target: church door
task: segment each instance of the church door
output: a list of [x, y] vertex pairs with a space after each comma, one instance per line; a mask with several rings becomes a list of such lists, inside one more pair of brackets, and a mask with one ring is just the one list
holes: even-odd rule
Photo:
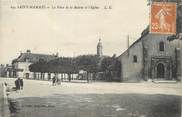
[[160, 62], [157, 66], [157, 78], [164, 78], [165, 74], [165, 68], [163, 64], [161, 63]]

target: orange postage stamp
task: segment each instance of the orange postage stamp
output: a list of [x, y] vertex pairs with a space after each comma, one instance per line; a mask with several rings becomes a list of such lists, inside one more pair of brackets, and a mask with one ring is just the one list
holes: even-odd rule
[[150, 24], [150, 33], [154, 33], [169, 34], [175, 34], [176, 32], [176, 3], [160, 2], [153, 2], [151, 6]]

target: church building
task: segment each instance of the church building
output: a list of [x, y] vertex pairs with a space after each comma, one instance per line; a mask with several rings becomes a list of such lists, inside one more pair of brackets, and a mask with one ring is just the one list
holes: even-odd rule
[[178, 39], [173, 41], [169, 41], [168, 39], [169, 35], [155, 34], [150, 34], [148, 28], [147, 28], [142, 34], [140, 38], [133, 43], [125, 52], [118, 57], [119, 61], [121, 61], [121, 81], [125, 82], [135, 82], [143, 80], [155, 79], [176, 80], [180, 80], [182, 71], [181, 69], [182, 67], [180, 64], [182, 63], [182, 51], [181, 53], [182, 47], [182, 40]]
[[[118, 59], [121, 63], [121, 81], [126, 82], [134, 82], [152, 80], [168, 80], [181, 81], [182, 79], [182, 22], [182, 4], [180, 1], [177, 6], [177, 34], [172, 36], [168, 34], [164, 34], [152, 33], [149, 32], [149, 26], [142, 32], [141, 37], [134, 42], [127, 50], [118, 57]], [[175, 37], [175, 39], [171, 40], [172, 37]]]

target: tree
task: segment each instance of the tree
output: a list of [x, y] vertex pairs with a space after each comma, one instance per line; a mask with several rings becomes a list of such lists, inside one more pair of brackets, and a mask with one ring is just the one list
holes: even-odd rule
[[33, 72], [40, 72], [41, 74], [41, 79], [45, 79], [44, 78], [43, 74], [47, 72], [48, 72], [48, 66], [47, 61], [46, 61], [42, 59], [39, 60], [39, 61], [35, 63], [30, 65], [29, 68], [30, 71]]
[[108, 81], [114, 80], [113, 79], [113, 77], [120, 77], [121, 65], [120, 61], [114, 56], [112, 57], [107, 57], [102, 60], [101, 65], [101, 71], [104, 72], [105, 72], [105, 76]]
[[48, 66], [47, 68], [47, 62], [42, 59], [41, 58], [38, 62], [34, 63], [29, 66], [29, 70], [32, 72], [39, 72], [43, 73], [47, 72], [48, 68], [47, 70]]
[[79, 56], [75, 58], [63, 57], [61, 57], [57, 59], [52, 60], [47, 62], [43, 60], [41, 60], [35, 63], [30, 65], [29, 68], [31, 72], [43, 72], [60, 73], [75, 73], [79, 71], [77, 70], [84, 70], [90, 72], [97, 72], [98, 69], [99, 57], [98, 57], [95, 55], [82, 55], [84, 56]]
[[94, 55], [81, 55], [83, 56], [79, 56], [75, 58], [75, 63], [77, 67], [78, 70], [83, 70], [87, 72], [87, 81], [89, 82], [88, 74], [89, 75], [91, 73], [93, 73], [95, 77], [95, 73], [98, 72], [99, 68], [98, 70], [99, 66], [98, 67], [100, 60], [100, 58], [98, 56]]
[[91, 73], [99, 71], [98, 70], [99, 57], [95, 55], [81, 55], [83, 56], [79, 56], [75, 58], [75, 63], [77, 66], [78, 70], [84, 70]]

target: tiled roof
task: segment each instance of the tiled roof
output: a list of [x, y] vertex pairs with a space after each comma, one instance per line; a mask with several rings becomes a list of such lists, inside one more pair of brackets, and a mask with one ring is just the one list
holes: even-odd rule
[[47, 61], [52, 60], [57, 58], [57, 56], [53, 55], [40, 54], [32, 53], [21, 53], [19, 57], [13, 60], [12, 63], [17, 62], [24, 62], [28, 60], [29, 62], [34, 63], [40, 61], [38, 60], [43, 60]]

